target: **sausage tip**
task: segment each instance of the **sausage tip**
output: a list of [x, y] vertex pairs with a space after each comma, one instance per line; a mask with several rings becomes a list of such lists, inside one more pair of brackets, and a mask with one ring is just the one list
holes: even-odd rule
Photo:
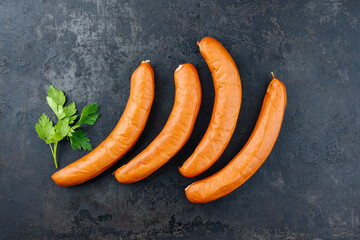
[[180, 70], [183, 66], [183, 64], [180, 64], [176, 70], [174, 71], [176, 71]]

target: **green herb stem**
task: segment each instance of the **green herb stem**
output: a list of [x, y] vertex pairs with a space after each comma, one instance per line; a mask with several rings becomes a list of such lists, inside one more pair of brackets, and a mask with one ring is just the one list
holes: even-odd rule
[[56, 158], [57, 144], [59, 143], [55, 142], [57, 143], [54, 143], [54, 160], [56, 168], [58, 168], [57, 159]]
[[56, 156], [57, 144], [58, 143], [54, 143], [54, 150], [51, 145], [50, 143], [49, 145], [54, 159], [54, 162], [57, 169], [58, 167]]

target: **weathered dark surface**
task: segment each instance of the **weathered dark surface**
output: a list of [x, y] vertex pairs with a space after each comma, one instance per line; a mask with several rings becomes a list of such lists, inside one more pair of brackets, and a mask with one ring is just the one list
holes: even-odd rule
[[[356, 1], [317, 0], [309, 1], [186, 1], [171, 2], [127, 1], [0, 1], [0, 129], [2, 133], [0, 140], [0, 239], [191, 239], [296, 239], [360, 239], [360, 165], [359, 152], [360, 22], [360, 3]], [[236, 191], [220, 200], [204, 205], [193, 205], [185, 199], [184, 188], [194, 180], [182, 178], [177, 169], [196, 147], [206, 129], [211, 117], [214, 94], [210, 73], [197, 48], [196, 42], [205, 36], [214, 36], [229, 50], [238, 65], [243, 84], [243, 101], [237, 128], [229, 146], [217, 164], [199, 178], [210, 175], [222, 167], [242, 148], [254, 127], [272, 71], [285, 83], [288, 93], [288, 103], [283, 126], [278, 140], [268, 160], [250, 180]], [[52, 84], [66, 92], [69, 101], [74, 100], [82, 107], [87, 103], [99, 103], [102, 115], [95, 126], [86, 129], [95, 147], [108, 135], [122, 114], [129, 94], [129, 80], [133, 70], [145, 59], [150, 59], [156, 75], [156, 96], [146, 129], [130, 153], [107, 172], [83, 185], [69, 188], [58, 188], [50, 178], [55, 169], [49, 148], [37, 136], [34, 126], [42, 112], [52, 113], [45, 101], [48, 86]], [[162, 129], [172, 108], [174, 93], [173, 72], [179, 64], [190, 61], [197, 67], [202, 84], [203, 102], [195, 129], [188, 143], [179, 154], [152, 176], [138, 184], [120, 185], [111, 174], [118, 167], [128, 161], [148, 145]], [[74, 152], [68, 143], [59, 145], [60, 168], [84, 155], [84, 151]]]

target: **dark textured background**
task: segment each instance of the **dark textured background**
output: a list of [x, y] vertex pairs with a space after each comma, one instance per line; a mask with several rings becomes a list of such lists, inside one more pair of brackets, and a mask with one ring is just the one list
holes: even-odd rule
[[[360, 1], [315, 0], [309, 1], [265, 1], [261, 0], [229, 1], [95, 1], [31, 1], [1, 0], [0, 5], [0, 186], [0, 239], [265, 239], [359, 239], [360, 230], [359, 91], [360, 59], [359, 54], [360, 22]], [[241, 187], [226, 197], [206, 205], [196, 205], [187, 201], [183, 189], [194, 180], [182, 177], [177, 169], [192, 152], [204, 133], [210, 120], [214, 96], [214, 91], [210, 73], [195, 43], [205, 36], [213, 36], [223, 43], [237, 63], [242, 80], [243, 100], [237, 127], [229, 146], [217, 164], [197, 179], [203, 178], [220, 169], [242, 148], [254, 127], [272, 71], [285, 83], [288, 93], [288, 103], [281, 132], [272, 153], [257, 173]], [[44, 99], [50, 83], [65, 91], [69, 101], [75, 100], [81, 109], [85, 104], [96, 103], [100, 105], [101, 116], [95, 126], [85, 129], [95, 147], [109, 134], [124, 110], [129, 92], [129, 80], [133, 71], [144, 59], [150, 59], [155, 71], [156, 95], [148, 123], [140, 139], [129, 153], [112, 168], [97, 178], [79, 186], [68, 188], [58, 187], [50, 178], [55, 169], [49, 147], [37, 136], [34, 126], [42, 112], [52, 114]], [[174, 95], [173, 72], [179, 64], [190, 61], [197, 67], [202, 84], [203, 100], [194, 132], [185, 147], [167, 164], [146, 180], [130, 185], [119, 184], [111, 174], [118, 167], [128, 161], [148, 145], [162, 129], [171, 111]], [[73, 151], [67, 142], [59, 145], [59, 165], [63, 167], [84, 155], [84, 151]]]

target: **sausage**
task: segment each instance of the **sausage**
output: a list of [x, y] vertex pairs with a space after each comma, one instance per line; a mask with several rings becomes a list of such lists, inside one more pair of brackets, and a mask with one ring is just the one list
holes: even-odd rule
[[215, 91], [215, 99], [211, 121], [205, 134], [197, 147], [191, 156], [187, 159], [179, 170], [184, 177], [194, 177], [205, 171], [217, 161], [227, 146], [235, 129], [241, 105], [242, 92], [240, 76], [234, 61], [225, 48], [216, 40], [210, 37], [206, 37], [199, 42], [200, 51], [206, 62], [212, 74]]
[[64, 168], [53, 174], [52, 178], [58, 186], [71, 186], [83, 183], [84, 182], [95, 177], [106, 170], [122, 157], [135, 143], [141, 134], [146, 124], [154, 97], [154, 73], [149, 61], [143, 61], [140, 66], [136, 69], [131, 78], [131, 86], [130, 95], [125, 109], [117, 125], [107, 138], [97, 147], [92, 151], [80, 159]]
[[174, 73], [175, 87], [175, 100], [173, 108], [169, 117], [163, 129], [160, 133], [149, 146], [127, 164], [119, 168], [115, 173], [116, 179], [121, 183], [133, 183], [142, 180], [157, 170], [172, 158], [183, 146], [187, 141], [190, 136], [194, 126], [201, 102], [201, 88], [198, 74], [195, 67], [191, 64], [187, 63], [178, 67]]
[[222, 197], [228, 194], [240, 186], [254, 174], [267, 158], [271, 151], [276, 141], [282, 124], [286, 103], [286, 90], [284, 84], [274, 77], [268, 87], [263, 103], [260, 114], [255, 127], [249, 139], [243, 148], [232, 161], [221, 170], [208, 178], [195, 182], [186, 188], [185, 191], [187, 197], [190, 202], [197, 203], [206, 203]]

